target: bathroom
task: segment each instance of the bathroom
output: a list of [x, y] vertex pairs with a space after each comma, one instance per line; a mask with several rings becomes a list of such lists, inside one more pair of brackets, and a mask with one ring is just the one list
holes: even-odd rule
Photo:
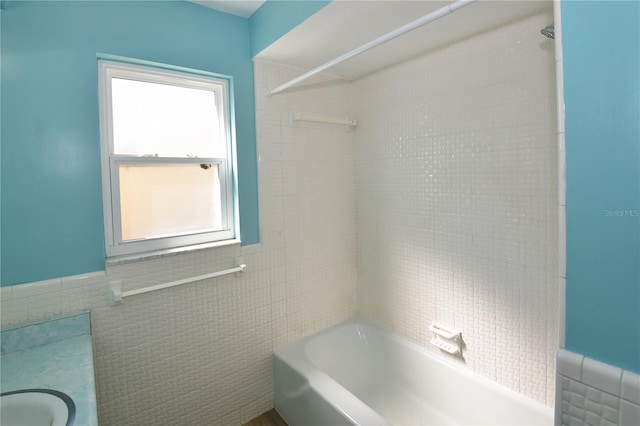
[[[638, 80], [639, 2], [532, 2], [530, 12], [462, 37], [460, 20], [479, 16], [482, 0], [424, 27], [429, 39], [445, 33], [450, 39], [396, 62], [373, 69], [371, 64], [399, 49], [383, 45], [279, 94], [268, 92], [312, 68], [420, 16], [402, 16], [402, 11], [420, 7], [410, 2], [382, 28], [367, 28], [361, 39], [333, 45], [313, 34], [332, 16], [336, 33], [351, 26], [365, 2], [286, 2], [269, 0], [245, 17], [185, 1], [131, 2], [2, 2], [2, 235], [2, 327], [90, 309], [100, 424], [243, 424], [274, 407], [272, 351], [359, 315], [440, 356], [447, 356], [429, 344], [433, 320], [460, 329], [464, 340], [463, 358], [453, 360], [475, 373], [556, 410], [557, 424], [577, 408], [556, 403], [558, 379], [594, 387], [590, 377], [622, 383], [640, 373], [639, 181]], [[105, 250], [96, 56], [102, 54], [233, 75], [237, 148], [239, 215], [242, 244], [124, 262], [105, 262]], [[109, 283], [119, 281], [127, 291], [231, 268], [238, 257], [248, 266], [240, 276], [229, 275], [129, 298], [112, 307]], [[640, 402], [617, 391], [615, 407], [618, 425], [638, 414]], [[291, 121], [291, 112], [358, 121], [356, 126]], [[567, 368], [556, 368], [557, 352], [566, 348]], [[539, 33], [555, 21], [556, 41]], [[558, 92], [564, 95], [566, 121], [558, 110]], [[566, 162], [566, 208], [561, 184]], [[558, 57], [555, 43], [562, 39], [563, 57]], [[578, 371], [589, 363], [597, 373]], [[389, 1], [375, 7], [398, 9]], [[585, 409], [579, 421], [595, 414]]]

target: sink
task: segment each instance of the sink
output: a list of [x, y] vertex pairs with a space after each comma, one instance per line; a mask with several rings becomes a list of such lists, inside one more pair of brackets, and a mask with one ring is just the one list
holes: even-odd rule
[[75, 418], [75, 405], [72, 399], [66, 394], [59, 391], [47, 389], [24, 389], [0, 394], [0, 425], [5, 426], [72, 426]]

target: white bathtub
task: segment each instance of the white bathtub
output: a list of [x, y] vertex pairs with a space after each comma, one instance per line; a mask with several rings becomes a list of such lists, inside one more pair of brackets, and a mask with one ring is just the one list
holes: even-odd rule
[[334, 327], [274, 351], [275, 407], [290, 426], [333, 425], [403, 425], [465, 424], [474, 425], [553, 425], [552, 409], [525, 397], [449, 362], [438, 359], [420, 347], [378, 328], [360, 323], [349, 322]]

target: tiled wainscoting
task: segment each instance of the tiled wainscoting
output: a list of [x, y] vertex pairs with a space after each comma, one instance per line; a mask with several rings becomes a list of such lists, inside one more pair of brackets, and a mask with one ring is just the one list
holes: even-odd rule
[[635, 426], [640, 424], [640, 375], [606, 364], [591, 359], [562, 349], [558, 354], [557, 359], [558, 385], [556, 391], [556, 407], [555, 422], [557, 426], [575, 426], [581, 425], [598, 426]]

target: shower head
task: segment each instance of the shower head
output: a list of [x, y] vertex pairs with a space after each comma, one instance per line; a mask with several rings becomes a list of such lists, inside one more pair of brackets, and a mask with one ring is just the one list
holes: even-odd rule
[[552, 23], [544, 28], [540, 31], [543, 35], [551, 39], [555, 39], [555, 35], [554, 24]]

